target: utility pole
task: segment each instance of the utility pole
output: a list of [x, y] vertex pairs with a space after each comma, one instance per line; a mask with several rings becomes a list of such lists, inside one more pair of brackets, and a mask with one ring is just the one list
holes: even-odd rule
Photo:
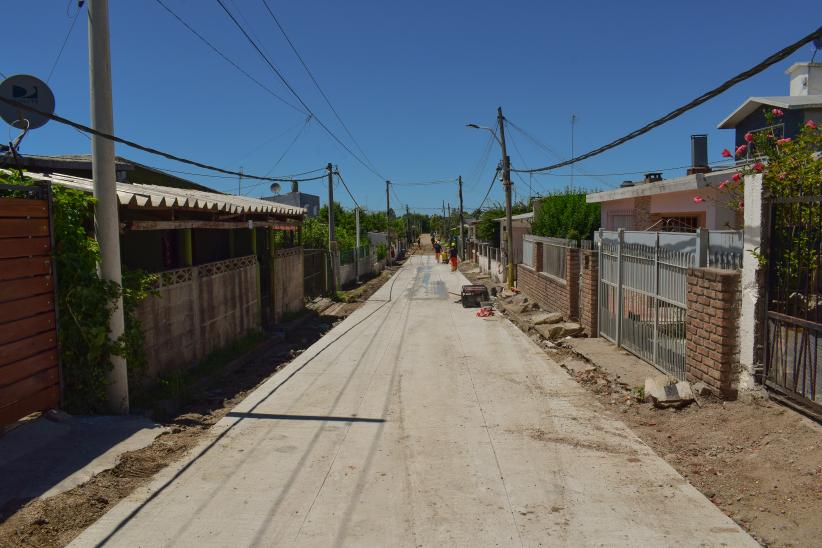
[[447, 242], [450, 242], [451, 236], [450, 232], [451, 230], [452, 215], [450, 201], [447, 205], [447, 227], [446, 238]]
[[355, 238], [356, 242], [355, 244], [356, 248], [355, 253], [355, 268], [356, 282], [358, 285], [360, 280], [359, 277], [360, 249], [360, 208], [355, 203], [355, 228], [356, 234]]
[[390, 180], [386, 180], [386, 222], [387, 220], [386, 228], [386, 232], [388, 244], [388, 248], [387, 263], [390, 264], [392, 263], [390, 250], [391, 246], [390, 227]]
[[512, 220], [512, 205], [511, 201], [512, 183], [510, 177], [510, 160], [507, 154], [504, 129], [504, 119], [501, 107], [498, 107], [498, 122], [499, 128], [503, 170], [503, 185], [505, 190], [506, 208], [506, 228], [507, 236], [506, 240], [507, 256], [507, 281], [509, 289], [514, 287], [514, 279], [515, 273], [514, 268]]
[[328, 218], [329, 250], [331, 263], [332, 277], [332, 286], [335, 292], [338, 288], [337, 281], [338, 280], [337, 271], [337, 243], [335, 237], [334, 204], [333, 189], [333, 168], [331, 163], [328, 163], [326, 168], [328, 181]]
[[[94, 135], [92, 139], [92, 151], [93, 193], [96, 200], [95, 209], [95, 232], [100, 251], [99, 273], [104, 280], [115, 282], [119, 288], [122, 284], [119, 233], [118, 201], [116, 189], [115, 149], [113, 141]], [[88, 29], [90, 100], [92, 127], [96, 130], [110, 135], [114, 134], [110, 53], [109, 15], [108, 0], [89, 0], [88, 5]], [[123, 357], [111, 354], [112, 369], [107, 373], [107, 402], [112, 413], [127, 414], [129, 410], [127, 363]], [[116, 341], [124, 332], [124, 321], [122, 295], [113, 302], [109, 324], [109, 338]]]
[[463, 204], [462, 181], [461, 174], [458, 178], [458, 186], [459, 208], [459, 239], [461, 260], [465, 261], [466, 257], [464, 231], [464, 219]]
[[407, 249], [410, 249], [411, 237], [410, 213], [410, 209], [408, 205], [406, 205], [406, 217], [405, 221], [406, 227], [406, 233]]

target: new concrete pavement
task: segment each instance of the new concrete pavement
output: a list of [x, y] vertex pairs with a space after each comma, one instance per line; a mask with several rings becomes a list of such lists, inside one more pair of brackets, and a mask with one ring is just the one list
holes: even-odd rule
[[368, 303], [266, 382], [213, 428], [209, 438], [177, 465], [162, 471], [154, 481], [118, 504], [76, 540], [73, 546], [426, 546], [754, 546], [758, 545], [620, 423], [604, 417], [598, 404], [531, 341], [503, 317], [482, 319], [454, 302], [465, 278], [427, 256], [415, 256]]

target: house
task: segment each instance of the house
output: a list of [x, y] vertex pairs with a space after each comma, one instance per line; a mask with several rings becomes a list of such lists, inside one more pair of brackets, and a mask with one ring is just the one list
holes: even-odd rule
[[[305, 211], [300, 208], [252, 198], [186, 188], [117, 182], [120, 229], [120, 259], [125, 271], [136, 270], [157, 274], [156, 292], [140, 304], [137, 313], [143, 330], [149, 377], [155, 377], [189, 367], [208, 354], [261, 327], [276, 324], [284, 315], [303, 308], [303, 257], [298, 236]], [[55, 172], [37, 173], [30, 171], [25, 175], [35, 182], [93, 193], [92, 179]]]
[[[786, 72], [789, 76], [789, 96], [752, 97], [747, 100], [718, 125], [718, 129], [735, 129], [735, 146], [745, 144], [744, 135], [749, 132], [761, 131], [765, 129], [772, 130], [777, 138], [792, 138], [807, 121], [811, 120], [822, 124], [822, 63], [795, 63]], [[780, 108], [784, 114], [775, 126], [768, 128], [764, 112], [772, 108]]]
[[[660, 173], [650, 173], [640, 182], [625, 181], [618, 189], [591, 193], [586, 196], [587, 203], [601, 203], [601, 227], [606, 230], [642, 230], [692, 232], [698, 228], [719, 229], [737, 229], [741, 222], [739, 210], [731, 206], [727, 193], [716, 188], [722, 181], [731, 177], [735, 170], [722, 170], [705, 173], [693, 173], [682, 177], [666, 180], [662, 178]], [[695, 196], [700, 196], [701, 202], [694, 201]]]
[[[522, 236], [526, 234], [531, 234], [531, 227], [534, 217], [534, 211], [522, 213], [523, 214], [512, 215], [512, 230], [514, 246], [514, 264], [518, 264], [522, 261], [523, 247], [522, 240]], [[495, 218], [494, 221], [500, 223], [500, 248], [504, 254], [507, 247], [507, 222], [506, 217]]]
[[292, 191], [286, 194], [278, 195], [261, 198], [264, 200], [271, 201], [294, 206], [302, 208], [306, 210], [306, 215], [313, 218], [319, 216], [320, 204], [320, 197], [316, 195], [304, 193], [299, 191], [298, 181], [292, 181]]

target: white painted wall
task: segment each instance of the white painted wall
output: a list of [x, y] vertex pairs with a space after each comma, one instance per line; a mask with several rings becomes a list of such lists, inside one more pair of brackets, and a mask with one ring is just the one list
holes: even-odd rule
[[740, 359], [741, 369], [739, 383], [739, 390], [750, 390], [756, 387], [754, 380], [756, 333], [756, 315], [757, 309], [760, 305], [757, 281], [757, 272], [760, 268], [758, 261], [752, 253], [759, 251], [762, 239], [762, 175], [745, 176], [744, 211], [743, 257], [743, 265], [741, 277], [741, 315], [739, 325]]

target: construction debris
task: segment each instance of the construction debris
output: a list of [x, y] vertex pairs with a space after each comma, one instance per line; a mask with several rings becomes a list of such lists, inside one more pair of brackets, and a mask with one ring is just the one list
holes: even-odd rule
[[690, 383], [683, 381], [674, 383], [668, 380], [664, 380], [648, 377], [645, 381], [644, 391], [645, 401], [651, 403], [657, 407], [683, 407], [694, 401], [694, 395], [691, 389]]

